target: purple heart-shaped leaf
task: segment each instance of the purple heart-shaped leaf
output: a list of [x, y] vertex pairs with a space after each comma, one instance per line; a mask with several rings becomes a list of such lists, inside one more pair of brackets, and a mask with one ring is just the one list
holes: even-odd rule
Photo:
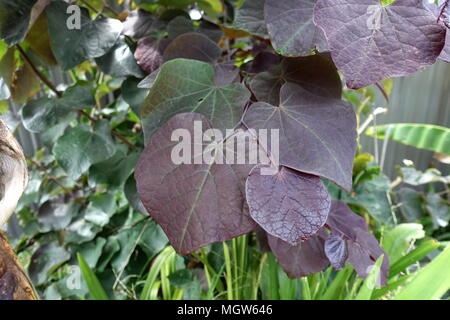
[[[146, 146], [138, 162], [135, 173], [138, 194], [148, 212], [159, 224], [165, 232], [176, 251], [182, 254], [188, 254], [202, 247], [214, 242], [225, 241], [251, 231], [255, 229], [255, 224], [248, 214], [248, 209], [245, 199], [245, 180], [250, 170], [253, 165], [208, 163], [203, 161], [199, 164], [195, 164], [197, 159], [202, 156], [203, 150], [196, 154], [196, 147], [201, 146], [206, 148], [208, 144], [193, 140], [195, 124], [202, 126], [201, 134], [213, 127], [205, 116], [195, 113], [182, 113], [174, 116], [161, 127], [152, 137]], [[173, 141], [172, 135], [177, 130], [181, 130], [192, 139], [188, 140], [187, 149], [183, 149], [183, 153], [190, 149], [189, 159], [188, 163], [175, 164], [172, 158], [173, 148], [179, 144], [180, 140]]]
[[266, 0], [264, 8], [265, 20], [267, 24], [267, 28], [273, 45], [277, 52], [286, 56], [305, 56], [310, 55], [313, 50], [317, 48], [321, 51], [326, 51], [328, 48], [327, 42], [322, 30], [313, 23], [313, 9], [317, 0], [304, 0], [300, 1], [296, 0]]
[[[248, 128], [255, 129], [279, 129], [279, 144], [280, 148], [279, 157], [280, 164], [307, 173], [324, 177], [333, 181], [349, 191], [352, 185], [352, 173], [353, 161], [356, 149], [356, 118], [352, 107], [347, 103], [340, 100], [315, 95], [292, 83], [286, 83], [281, 89], [280, 105], [276, 106], [261, 102], [252, 105], [245, 114], [243, 121]], [[273, 147], [268, 147], [270, 151]]]
[[246, 187], [246, 194], [251, 216], [267, 233], [293, 245], [305, 240], [317, 233], [323, 226], [327, 218], [330, 206], [330, 196], [319, 177], [299, 172], [282, 166], [277, 173], [271, 175], [263, 173], [262, 169], [266, 169], [262, 164], [254, 167], [247, 178]]
[[355, 89], [370, 85], [386, 78], [404, 76], [414, 73], [426, 66], [433, 64], [439, 55], [444, 45], [445, 29], [436, 22], [436, 18], [431, 11], [425, 8], [421, 0], [398, 0], [384, 7], [379, 0], [317, 0], [314, 12], [314, 21], [325, 33], [333, 59], [338, 69], [343, 72], [348, 87]]
[[298, 278], [324, 270], [330, 263], [324, 252], [324, 246], [325, 240], [328, 236], [326, 232], [322, 231], [303, 242], [301, 242], [294, 246], [278, 238], [268, 235], [270, 248], [282, 267], [290, 278]]
[[342, 269], [345, 265], [348, 255], [347, 245], [346, 241], [339, 236], [333, 235], [326, 239], [324, 246], [325, 254], [335, 269], [338, 270]]

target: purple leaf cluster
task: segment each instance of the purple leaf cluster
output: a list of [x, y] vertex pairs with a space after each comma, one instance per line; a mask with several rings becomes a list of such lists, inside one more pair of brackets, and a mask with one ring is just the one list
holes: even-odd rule
[[[407, 75], [435, 62], [439, 55], [445, 60], [448, 48], [444, 46], [446, 27], [420, 0], [398, 0], [386, 6], [375, 0], [319, 0], [297, 1], [247, 0], [237, 11], [234, 26], [255, 35], [250, 61], [239, 65], [233, 62], [233, 53], [240, 51], [224, 45], [221, 28], [208, 20], [194, 24], [183, 15], [167, 20], [160, 20], [141, 12], [132, 13], [125, 23], [124, 32], [139, 41], [134, 56], [141, 68], [150, 74], [143, 83], [150, 91], [142, 106], [141, 115], [146, 145], [137, 165], [135, 175], [139, 196], [147, 211], [162, 227], [177, 252], [186, 255], [214, 242], [227, 240], [255, 230], [263, 250], [271, 250], [290, 277], [301, 277], [330, 267], [341, 270], [348, 262], [361, 277], [366, 277], [378, 257], [384, 253], [363, 218], [354, 213], [344, 202], [332, 200], [322, 180], [326, 179], [351, 192], [353, 160], [356, 152], [356, 117], [351, 105], [342, 100], [341, 72], [350, 88], [360, 88], [390, 77]], [[279, 130], [279, 156], [275, 161], [271, 155], [272, 142], [268, 143], [262, 157], [256, 162], [229, 164], [218, 161], [230, 150], [235, 155], [244, 150], [236, 150], [235, 141], [255, 140], [258, 146], [264, 145], [254, 133], [260, 130]], [[171, 157], [179, 142], [171, 136], [179, 128], [193, 136], [195, 130], [194, 121], [202, 122], [202, 135], [215, 127], [214, 139], [200, 144], [192, 142], [189, 148], [198, 151], [190, 154], [187, 162], [174, 163]], [[389, 269], [389, 261], [385, 255], [381, 271], [381, 282], [385, 285]], [[214, 161], [208, 163], [197, 161], [206, 154]], [[251, 143], [244, 151], [246, 156], [255, 151]], [[263, 169], [270, 169], [277, 173], [270, 175], [262, 174]], [[223, 135], [225, 129], [232, 129], [232, 134]]]

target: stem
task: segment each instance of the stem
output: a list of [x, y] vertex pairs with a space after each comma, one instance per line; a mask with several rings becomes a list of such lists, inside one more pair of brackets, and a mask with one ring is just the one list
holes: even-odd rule
[[228, 246], [226, 242], [223, 242], [224, 258], [225, 258], [226, 274], [227, 292], [227, 296], [228, 300], [233, 300], [233, 290], [232, 271], [230, 254]]
[[[62, 96], [61, 92], [59, 92], [49, 79], [36, 67], [24, 51], [20, 46], [21, 45], [16, 45], [16, 47], [25, 61], [29, 64], [33, 71], [36, 75], [50, 90], [56, 94], [58, 98], [61, 98]], [[112, 130], [111, 134], [119, 140], [126, 144], [132, 148], [136, 147], [133, 143], [116, 131]], [[98, 120], [91, 116], [83, 110], [76, 110], [77, 113], [85, 117], [94, 123]]]

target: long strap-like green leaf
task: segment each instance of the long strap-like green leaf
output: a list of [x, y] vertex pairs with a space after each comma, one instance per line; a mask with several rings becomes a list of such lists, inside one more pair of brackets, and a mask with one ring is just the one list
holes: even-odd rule
[[429, 150], [448, 155], [450, 155], [450, 129], [445, 127], [433, 125], [425, 124], [397, 123], [398, 124], [393, 124], [374, 126], [367, 129], [366, 134], [383, 140], [387, 134], [389, 139], [400, 143], [416, 147], [417, 148]]

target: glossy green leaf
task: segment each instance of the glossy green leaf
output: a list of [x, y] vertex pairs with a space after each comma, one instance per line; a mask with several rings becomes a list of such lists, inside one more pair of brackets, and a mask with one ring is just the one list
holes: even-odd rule
[[450, 155], [450, 129], [448, 128], [434, 125], [424, 124], [401, 123], [391, 124], [367, 128], [366, 134], [379, 139], [383, 139], [387, 136], [391, 140], [418, 148], [429, 150], [443, 154]]
[[95, 132], [84, 125], [80, 125], [69, 130], [63, 136], [59, 138], [53, 149], [53, 154], [58, 162], [71, 178], [75, 179], [79, 178], [82, 174], [88, 170], [91, 165], [105, 160], [113, 156], [115, 150], [114, 143], [111, 137], [108, 122], [102, 121], [96, 124]]
[[62, 119], [66, 117], [68, 112], [75, 110], [80, 110], [86, 108], [91, 108], [95, 106], [95, 99], [88, 88], [80, 86], [73, 86], [65, 90], [61, 98], [52, 98], [44, 97], [34, 100], [29, 101], [21, 110], [21, 115], [24, 126], [30, 131], [35, 132], [42, 132], [58, 124]]
[[108, 53], [98, 58], [96, 58], [96, 62], [102, 71], [115, 77], [120, 77], [133, 76], [141, 79], [144, 75], [144, 73], [137, 63], [133, 53], [131, 50], [124, 37], [121, 37]]
[[51, 46], [56, 59], [64, 70], [70, 69], [76, 66], [85, 60], [102, 56], [108, 52], [115, 44], [123, 28], [122, 24], [119, 20], [107, 18], [98, 18], [92, 21], [86, 8], [81, 8], [81, 18], [80, 29], [69, 29], [67, 25], [71, 14], [66, 13], [68, 4], [61, 1], [56, 1], [47, 6], [46, 11], [49, 27]]

